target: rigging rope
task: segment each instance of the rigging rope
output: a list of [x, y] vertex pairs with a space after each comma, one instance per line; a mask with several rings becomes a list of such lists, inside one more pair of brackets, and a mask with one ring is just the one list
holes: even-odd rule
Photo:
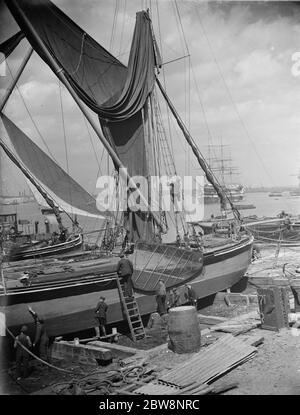
[[[42, 141], [46, 148], [49, 154], [56, 163], [58, 164], [55, 158], [49, 148], [42, 134], [38, 128], [31, 114], [21, 91], [17, 84], [15, 86], [18, 92], [26, 110], [37, 132]], [[6, 64], [12, 78], [13, 80], [13, 75], [9, 66], [8, 62], [6, 60]]]
[[[63, 133], [65, 152], [66, 162], [67, 172], [70, 177], [69, 168], [68, 154], [67, 147], [67, 140], [66, 135], [65, 122], [62, 97], [62, 92], [61, 83], [59, 79], [58, 78], [59, 96], [60, 104], [62, 123]], [[71, 203], [71, 205], [70, 203], [72, 215], [73, 214], [72, 199], [72, 195], [70, 182], [68, 179], [69, 189], [69, 195]]]
[[75, 69], [75, 71], [71, 72], [70, 75], [75, 75], [77, 72], [80, 66], [82, 60], [83, 52], [84, 41], [87, 34], [84, 32], [83, 32], [81, 45], [80, 52], [79, 60], [77, 65]]
[[[251, 137], [238, 109], [237, 105], [234, 100], [230, 90], [223, 74], [220, 66], [214, 52], [211, 44], [208, 37], [203, 23], [197, 6], [195, 3], [195, 10], [199, 20], [201, 28], [208, 45], [211, 52], [212, 57], [214, 61], [218, 71], [221, 79], [227, 92], [232, 105], [235, 111], [243, 129], [247, 138], [251, 144], [264, 170], [266, 174], [274, 185], [273, 179], [267, 170], [254, 142]], [[285, 201], [286, 205], [289, 206], [287, 202]]]

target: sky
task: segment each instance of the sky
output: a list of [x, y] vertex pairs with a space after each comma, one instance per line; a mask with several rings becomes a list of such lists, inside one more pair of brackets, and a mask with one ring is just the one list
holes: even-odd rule
[[[54, 0], [55, 4], [102, 45], [126, 64], [135, 22], [135, 12], [149, 7], [158, 44], [161, 50], [164, 65], [159, 77], [172, 101], [202, 152], [208, 157], [207, 144], [224, 145], [225, 158], [230, 157], [239, 174], [233, 180], [248, 186], [296, 186], [298, 181], [296, 176], [300, 168], [300, 76], [292, 74], [292, 55], [300, 51], [300, 8], [298, 4], [286, 2], [227, 1], [221, 2], [153, 0], [149, 1], [121, 0]], [[59, 164], [90, 192], [94, 192], [97, 176], [106, 170], [106, 157], [103, 153], [101, 143], [86, 123], [76, 105], [47, 66], [34, 53], [19, 82], [19, 89], [30, 113], [30, 117], [18, 92], [14, 92], [5, 108], [5, 113], [47, 153], [52, 155]], [[171, 119], [171, 138], [175, 161], [179, 173], [201, 174], [194, 156], [189, 152], [182, 136]], [[4, 41], [19, 29], [2, 2], [0, 9], [0, 42]], [[27, 41], [23, 40], [7, 61], [9, 68], [14, 74], [28, 47]], [[1, 93], [9, 85], [10, 77], [8, 68], [5, 76], [0, 77]], [[64, 138], [60, 96], [61, 90], [66, 134]], [[164, 119], [168, 125], [167, 114], [163, 105]], [[38, 127], [40, 135], [33, 124], [32, 119]], [[216, 156], [221, 155], [214, 146]]]

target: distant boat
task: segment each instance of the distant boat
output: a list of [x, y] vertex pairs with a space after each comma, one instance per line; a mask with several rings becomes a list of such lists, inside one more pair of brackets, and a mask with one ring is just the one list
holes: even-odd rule
[[[97, 43], [50, 1], [39, 0], [39, 14], [31, 0], [7, 2], [8, 7], [33, 47], [52, 69], [53, 60], [64, 70], [55, 72], [72, 94], [79, 107], [83, 110], [81, 100], [98, 115], [104, 137], [99, 133], [98, 123], [94, 129], [106, 148], [119, 171], [126, 165], [129, 177], [138, 174], [147, 177], [160, 170], [161, 164], [155, 162], [158, 155], [165, 156], [157, 145], [158, 134], [152, 129], [160, 120], [154, 87], [158, 86], [185, 138], [205, 173], [208, 180], [212, 183], [224, 206], [226, 198], [195, 143], [154, 73], [159, 61], [149, 13], [144, 11], [136, 13], [136, 23], [128, 66], [126, 67]], [[168, 290], [175, 286], [184, 286], [186, 281], [190, 281], [199, 299], [231, 287], [243, 277], [251, 261], [253, 236], [241, 232], [239, 238], [213, 237], [203, 238], [203, 245], [197, 240], [196, 247], [192, 247], [186, 225], [183, 243], [180, 237], [171, 243], [162, 243], [160, 237], [165, 227], [163, 210], [157, 212], [124, 211], [122, 225], [129, 233], [128, 240], [134, 244], [133, 261], [134, 265], [133, 284], [138, 294], [138, 302], [141, 315], [148, 314], [156, 310], [155, 292], [159, 279], [164, 280]], [[27, 309], [29, 304], [47, 320], [50, 335], [58, 335], [90, 328], [95, 324], [93, 311], [100, 294], [104, 294], [110, 309], [108, 323], [115, 323], [123, 319], [116, 283], [116, 268], [117, 258], [110, 256], [103, 266], [87, 270], [86, 266], [78, 272], [60, 273], [55, 280], [53, 274], [45, 281], [42, 276], [33, 281], [31, 286], [13, 286], [11, 281], [6, 293], [0, 293], [0, 311], [4, 311], [7, 317], [7, 324], [14, 332], [23, 324], [30, 325], [31, 319]], [[61, 202], [56, 204], [64, 209], [73, 202], [83, 203], [82, 190], [76, 192], [77, 186], [70, 190], [70, 176], [66, 182], [60, 178], [66, 174], [8, 119], [3, 117], [15, 150], [33, 176], [38, 176], [43, 186], [39, 191], [52, 209], [53, 205], [48, 195], [56, 194]], [[197, 236], [201, 230], [197, 223], [188, 225], [192, 228], [191, 237]], [[52, 176], [46, 173], [50, 169], [52, 173], [59, 170], [61, 175], [51, 183]], [[96, 205], [93, 199], [92, 203], [85, 203], [85, 210]], [[48, 189], [48, 194], [42, 194], [44, 189]], [[161, 137], [160, 145], [166, 144]], [[89, 113], [84, 116], [89, 120]]]
[[270, 192], [269, 195], [269, 197], [282, 197], [282, 193], [280, 192]]
[[243, 210], [254, 209], [256, 208], [256, 206], [252, 204], [234, 204], [234, 207], [239, 210]]
[[299, 197], [300, 195], [300, 190], [296, 191], [292, 191], [288, 194], [292, 197]]

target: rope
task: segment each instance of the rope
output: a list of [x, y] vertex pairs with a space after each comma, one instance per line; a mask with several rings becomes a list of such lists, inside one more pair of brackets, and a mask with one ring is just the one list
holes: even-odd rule
[[[59, 92], [60, 104], [62, 123], [63, 133], [65, 152], [66, 162], [66, 166], [68, 175], [70, 175], [69, 170], [68, 152], [67, 149], [67, 141], [65, 125], [64, 112], [63, 108], [62, 93], [61, 84], [60, 80], [58, 80]], [[71, 203], [71, 205], [70, 203], [72, 213], [73, 215], [72, 200], [72, 195], [70, 183], [69, 181], [69, 195]]]
[[[31, 114], [23, 96], [17, 84], [16, 83], [16, 88], [24, 105], [27, 112], [37, 132], [46, 148], [48, 152], [54, 161], [58, 164], [56, 160], [50, 150], [43, 136], [37, 126]], [[12, 78], [13, 80], [13, 76], [7, 61], [6, 60], [7, 67], [9, 71]]]
[[82, 36], [81, 48], [80, 53], [79, 60], [77, 65], [75, 71], [74, 71], [68, 74], [71, 75], [72, 75], [76, 74], [80, 66], [83, 54], [83, 51], [84, 41], [87, 34], [84, 32]]
[[[11, 337], [30, 355], [35, 359], [45, 365], [56, 370], [66, 373], [75, 374], [74, 372], [66, 369], [60, 368], [49, 363], [42, 359], [37, 356], [32, 352], [17, 339], [10, 330], [6, 327], [6, 330]], [[83, 374], [85, 373], [81, 372], [77, 374]]]

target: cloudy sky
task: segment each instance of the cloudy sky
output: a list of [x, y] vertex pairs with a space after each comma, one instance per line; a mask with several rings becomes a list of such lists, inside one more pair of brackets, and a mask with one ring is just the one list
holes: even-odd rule
[[[55, 4], [101, 44], [126, 64], [135, 21], [135, 12], [149, 6], [155, 31], [165, 64], [159, 78], [166, 83], [166, 89], [182, 118], [186, 121], [195, 140], [207, 156], [207, 143], [216, 145], [225, 144], [226, 157], [231, 156], [233, 164], [241, 174], [233, 179], [249, 186], [297, 185], [296, 175], [300, 167], [300, 76], [294, 76], [291, 71], [293, 54], [300, 51], [300, 8], [298, 4], [286, 2], [221, 2], [153, 0], [149, 1], [119, 0], [54, 0]], [[66, 148], [64, 142], [58, 80], [36, 54], [30, 61], [19, 83], [19, 88], [33, 119], [37, 125], [43, 138], [38, 134], [17, 91], [12, 96], [4, 112], [43, 149], [48, 153], [48, 149], [65, 170], [68, 162], [69, 173], [92, 193], [99, 170], [105, 171], [106, 158], [102, 156], [102, 147], [65, 90], [61, 90], [66, 129]], [[171, 119], [172, 135], [172, 144], [179, 172], [199, 173], [196, 162], [192, 155], [188, 155], [182, 136], [172, 127], [174, 123]], [[17, 26], [6, 9], [1, 7], [0, 42], [17, 32]], [[22, 42], [8, 60], [9, 69], [14, 73], [28, 47], [27, 40]], [[10, 79], [8, 70], [6, 76], [1, 78], [2, 93]]]

